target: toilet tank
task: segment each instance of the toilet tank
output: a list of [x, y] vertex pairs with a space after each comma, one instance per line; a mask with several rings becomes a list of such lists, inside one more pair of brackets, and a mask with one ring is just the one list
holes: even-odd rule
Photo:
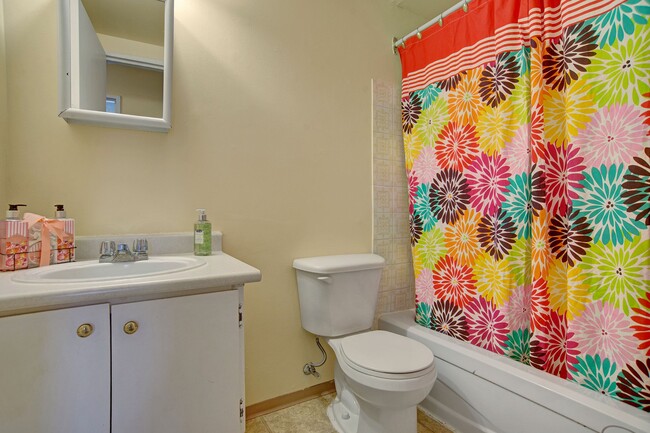
[[347, 255], [326, 256], [296, 259], [292, 264], [296, 270], [302, 326], [306, 330], [316, 335], [327, 337], [334, 337], [362, 331], [371, 328], [373, 323], [382, 270], [386, 261], [380, 256], [373, 254], [353, 254]]

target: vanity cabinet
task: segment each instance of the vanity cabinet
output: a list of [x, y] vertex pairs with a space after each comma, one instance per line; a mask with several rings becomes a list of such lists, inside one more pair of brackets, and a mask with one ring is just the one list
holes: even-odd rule
[[240, 302], [242, 287], [233, 290], [120, 304], [104, 304], [41, 312], [0, 318], [0, 432], [7, 433], [168, 433], [243, 432], [243, 336], [240, 324]]
[[[7, 433], [108, 433], [110, 426], [110, 309], [108, 304], [104, 304], [0, 318], [0, 432]], [[95, 331], [89, 336], [83, 339], [77, 335], [77, 329], [83, 324], [92, 324]]]

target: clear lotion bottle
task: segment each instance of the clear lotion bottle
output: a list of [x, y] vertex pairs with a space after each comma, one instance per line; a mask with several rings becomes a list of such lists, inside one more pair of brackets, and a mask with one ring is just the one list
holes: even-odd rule
[[212, 249], [211, 241], [212, 231], [211, 223], [207, 219], [205, 212], [205, 209], [196, 209], [199, 213], [198, 221], [194, 225], [194, 255], [199, 256], [206, 256], [211, 255]]

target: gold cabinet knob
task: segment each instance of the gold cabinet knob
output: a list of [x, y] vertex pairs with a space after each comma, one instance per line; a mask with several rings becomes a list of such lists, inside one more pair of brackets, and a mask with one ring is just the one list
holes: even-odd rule
[[89, 336], [93, 333], [94, 329], [93, 325], [88, 323], [87, 323], [80, 325], [77, 329], [77, 335], [82, 338], [85, 338]]
[[134, 321], [130, 321], [126, 323], [125, 324], [123, 328], [123, 329], [125, 333], [130, 335], [135, 333], [138, 329], [138, 323]]

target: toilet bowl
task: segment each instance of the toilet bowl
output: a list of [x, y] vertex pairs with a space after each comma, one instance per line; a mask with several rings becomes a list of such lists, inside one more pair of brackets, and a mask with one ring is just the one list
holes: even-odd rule
[[337, 395], [328, 408], [328, 416], [335, 429], [340, 433], [417, 433], [417, 406], [428, 394], [434, 385], [437, 375], [433, 355], [427, 346], [403, 336], [384, 331], [369, 331], [373, 321], [381, 271], [384, 265], [384, 259], [372, 253], [340, 256], [328, 256], [294, 260], [297, 276], [303, 328], [317, 335], [324, 337], [336, 355], [335, 380]]
[[[337, 391], [337, 396], [328, 409], [328, 417], [339, 433], [415, 433], [417, 429], [417, 406], [428, 394], [433, 386], [437, 376], [433, 356], [428, 348], [414, 340], [384, 331], [370, 331], [347, 337], [326, 340], [337, 356], [337, 365], [335, 371], [335, 384]], [[348, 394], [348, 398], [337, 398]]]

